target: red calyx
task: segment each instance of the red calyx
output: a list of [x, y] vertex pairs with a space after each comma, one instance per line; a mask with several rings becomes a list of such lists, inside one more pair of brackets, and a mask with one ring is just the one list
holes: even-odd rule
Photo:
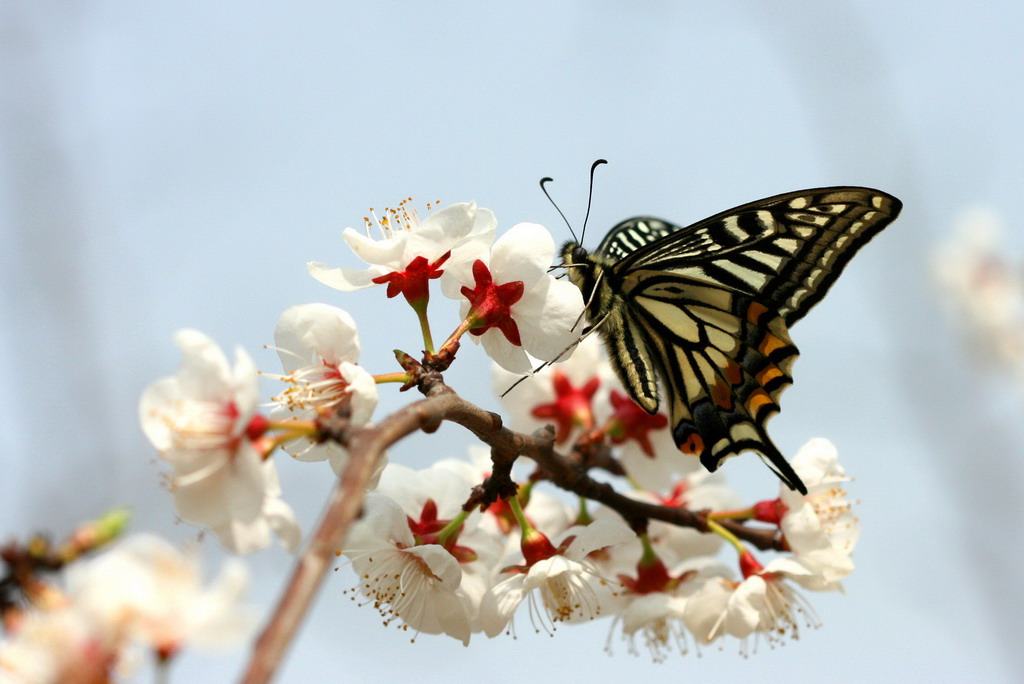
[[401, 293], [413, 308], [424, 306], [429, 299], [429, 280], [439, 278], [444, 270], [440, 268], [451, 255], [450, 250], [430, 264], [424, 256], [416, 256], [403, 271], [396, 271], [373, 278], [372, 282], [379, 284], [387, 283], [387, 297], [392, 298]]
[[610, 397], [614, 411], [610, 422], [612, 426], [608, 431], [611, 441], [615, 444], [619, 444], [631, 439], [637, 441], [644, 453], [650, 458], [654, 458], [654, 450], [649, 437], [650, 431], [661, 429], [667, 426], [668, 422], [667, 417], [661, 414], [650, 415], [641, 408], [626, 395], [613, 390]]
[[782, 519], [788, 511], [788, 507], [778, 498], [771, 500], [766, 500], [755, 503], [752, 507], [754, 514], [754, 519], [763, 522], [780, 526]]
[[758, 575], [762, 573], [764, 568], [749, 551], [744, 551], [741, 555], [739, 561], [741, 572], [745, 580], [746, 579], [753, 575]]
[[518, 346], [522, 344], [518, 327], [510, 312], [511, 307], [522, 298], [524, 291], [523, 281], [514, 281], [500, 285], [494, 284], [492, 275], [484, 261], [477, 259], [473, 265], [473, 274], [475, 281], [475, 288], [462, 287], [461, 292], [469, 301], [471, 306], [467, 318], [470, 322], [470, 333], [479, 336], [491, 328], [499, 328], [510, 343]]
[[535, 406], [531, 412], [534, 417], [552, 420], [556, 426], [555, 443], [562, 443], [567, 439], [573, 427], [578, 426], [588, 430], [593, 427], [592, 399], [600, 384], [599, 378], [595, 377], [580, 387], [573, 386], [567, 375], [559, 369], [553, 372], [552, 382], [556, 397], [552, 403]]
[[443, 546], [458, 562], [469, 562], [477, 559], [477, 553], [470, 548], [457, 544], [458, 533], [447, 538], [442, 545], [439, 534], [451, 521], [437, 518], [438, 512], [436, 502], [428, 498], [423, 507], [419, 520], [415, 520], [411, 517], [407, 516], [408, 525], [419, 545], [437, 544]]

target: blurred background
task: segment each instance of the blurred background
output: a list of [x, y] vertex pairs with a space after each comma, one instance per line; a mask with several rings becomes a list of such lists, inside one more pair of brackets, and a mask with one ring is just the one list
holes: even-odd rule
[[[611, 658], [603, 652], [609, 621], [537, 635], [521, 614], [518, 640], [477, 638], [467, 649], [452, 640], [382, 629], [377, 613], [342, 596], [355, 580], [347, 569], [331, 575], [277, 681], [551, 681], [568, 667], [577, 681], [1015, 681], [1024, 675], [1019, 630], [1024, 601], [1014, 573], [1022, 566], [1022, 396], [1012, 374], [959, 326], [933, 276], [935, 254], [964, 210], [979, 205], [1002, 217], [1007, 229], [998, 249], [1020, 256], [1019, 200], [1024, 181], [1024, 105], [1020, 75], [1024, 9], [1019, 3], [751, 2], [293, 3], [134, 2], [0, 3], [0, 540], [48, 529], [57, 537], [116, 504], [135, 509], [133, 528], [194, 541], [199, 530], [176, 522], [171, 499], [160, 487], [160, 465], [137, 425], [137, 398], [148, 383], [177, 369], [176, 329], [195, 326], [228, 348], [241, 344], [271, 373], [279, 368], [269, 345], [278, 314], [289, 305], [322, 300], [348, 309], [361, 325], [365, 366], [377, 373], [393, 370], [392, 348], [419, 349], [414, 317], [380, 290], [344, 296], [306, 276], [307, 260], [357, 266], [339, 236], [374, 207], [474, 200], [496, 212], [500, 230], [524, 220], [545, 223], [561, 241], [567, 232], [536, 185], [542, 175], [574, 226], [583, 222], [590, 162], [607, 158], [596, 179], [589, 245], [623, 217], [647, 213], [685, 224], [756, 198], [808, 187], [851, 184], [879, 187], [904, 200], [904, 215], [856, 258], [826, 300], [793, 331], [802, 354], [772, 437], [790, 455], [812, 436], [831, 438], [854, 482], [864, 528], [845, 595], [810, 595], [825, 627], [803, 632], [800, 641], [742, 658], [735, 641], [657, 665], [616, 643]], [[280, 461], [284, 495], [310, 530], [333, 479], [329, 466]], [[172, 673], [173, 682], [224, 682], [237, 678], [248, 648], [220, 656], [186, 651]], [[462, 455], [471, 439], [461, 430], [447, 428], [392, 450], [392, 460], [421, 468], [437, 457]], [[278, 547], [249, 557], [255, 603], [271, 606], [293, 559]], [[483, 351], [466, 347], [448, 380], [468, 398], [494, 410]], [[725, 472], [748, 499], [772, 497], [777, 483], [754, 458], [732, 460]], [[435, 339], [455, 326], [454, 307], [435, 306]], [[414, 399], [385, 386], [379, 416]], [[223, 556], [207, 538], [211, 573]]]

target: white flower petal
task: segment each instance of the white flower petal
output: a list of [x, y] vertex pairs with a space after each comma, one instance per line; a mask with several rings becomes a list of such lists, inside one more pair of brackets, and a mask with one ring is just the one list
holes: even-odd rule
[[[546, 274], [543, 280], [512, 307], [512, 314], [519, 327], [525, 349], [533, 356], [542, 360], [568, 359], [572, 353], [572, 345], [581, 337], [580, 326], [573, 330], [583, 308], [581, 291], [570, 283], [555, 280]], [[544, 296], [537, 307], [538, 294]]]
[[481, 625], [485, 634], [492, 638], [498, 635], [505, 629], [518, 607], [526, 597], [526, 575], [516, 573], [509, 576], [499, 582], [483, 597], [480, 610]]
[[344, 543], [345, 552], [358, 552], [381, 547], [381, 540], [391, 540], [405, 547], [415, 546], [415, 540], [409, 529], [405, 511], [392, 499], [375, 492], [371, 492], [366, 495], [363, 507], [363, 515], [353, 525]]
[[576, 533], [575, 539], [571, 542], [565, 553], [568, 558], [575, 560], [581, 560], [594, 551], [636, 539], [636, 534], [624, 523], [618, 520], [606, 519], [600, 519], [594, 521]]
[[368, 423], [378, 403], [379, 394], [376, 382], [371, 374], [362, 367], [348, 362], [342, 362], [339, 367], [339, 371], [343, 379], [349, 383], [349, 390], [351, 397], [351, 421], [354, 426], [362, 426]]
[[521, 223], [514, 226], [496, 241], [493, 248], [489, 265], [495, 281], [502, 284], [514, 281], [522, 281], [527, 289], [545, 276], [551, 264], [555, 249], [554, 241], [547, 229], [536, 223]]
[[315, 279], [323, 284], [335, 289], [347, 292], [356, 291], [374, 286], [373, 279], [393, 271], [390, 269], [379, 266], [371, 266], [367, 269], [362, 270], [347, 268], [333, 268], [323, 262], [307, 262], [307, 272]]
[[335, 366], [343, 362], [355, 362], [359, 359], [360, 347], [355, 321], [345, 310], [325, 304], [315, 303], [289, 307], [282, 314], [277, 323], [274, 338], [285, 372], [291, 372], [306, 365], [326, 363]]
[[175, 334], [175, 341], [182, 353], [182, 363], [176, 377], [181, 387], [181, 394], [197, 401], [224, 402], [233, 400], [228, 361], [222, 350], [206, 335], [194, 329], [184, 329]]
[[343, 239], [357, 256], [368, 264], [384, 267], [389, 271], [403, 270], [407, 265], [402, 260], [409, 232], [404, 230], [395, 230], [390, 238], [376, 240], [347, 227], [343, 233]]
[[482, 335], [473, 338], [479, 340], [488, 356], [495, 362], [510, 372], [522, 374], [532, 371], [532, 363], [523, 347], [515, 345], [508, 341], [503, 332], [495, 328], [491, 328]]
[[437, 507], [438, 518], [451, 519], [459, 514], [475, 483], [469, 481], [452, 470], [445, 468], [433, 467], [421, 470], [415, 470], [399, 464], [389, 464], [381, 476], [377, 491], [396, 501], [408, 515], [417, 519], [428, 499], [433, 501]]
[[428, 216], [415, 229], [408, 231], [403, 261], [406, 266], [414, 257], [423, 256], [431, 263], [453, 248], [457, 243], [468, 235], [474, 226], [475, 204], [458, 203], [447, 207]]

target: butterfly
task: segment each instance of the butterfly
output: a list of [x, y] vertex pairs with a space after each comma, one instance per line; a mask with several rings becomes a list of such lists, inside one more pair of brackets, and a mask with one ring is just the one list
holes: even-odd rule
[[600, 334], [616, 373], [635, 403], [652, 415], [662, 406], [657, 379], [663, 384], [674, 444], [683, 452], [694, 455], [712, 473], [728, 458], [747, 451], [755, 451], [789, 488], [806, 494], [807, 488], [767, 434], [766, 421], [780, 410], [779, 397], [792, 382], [792, 368], [798, 354], [788, 330], [823, 298], [855, 253], [900, 214], [902, 202], [887, 193], [862, 187], [828, 187], [786, 193], [746, 204], [684, 227], [651, 217], [634, 217], [615, 225], [592, 254], [574, 240], [566, 243], [560, 253], [570, 281], [582, 291], [590, 331]]

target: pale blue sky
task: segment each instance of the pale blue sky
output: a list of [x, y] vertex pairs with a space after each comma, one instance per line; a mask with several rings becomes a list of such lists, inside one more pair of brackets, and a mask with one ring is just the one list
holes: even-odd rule
[[[563, 209], [578, 223], [585, 209], [587, 168], [597, 156], [610, 160], [597, 179], [589, 240], [626, 216], [645, 212], [684, 224], [752, 199], [801, 188], [837, 184], [876, 185], [905, 201], [904, 216], [859, 255], [827, 299], [792, 333], [803, 354], [772, 436], [790, 454], [813, 435], [831, 438], [856, 481], [864, 530], [845, 596], [810, 596], [826, 626], [783, 648], [742, 659], [735, 644], [660, 664], [602, 651], [608, 622], [536, 637], [523, 616], [518, 639], [477, 640], [467, 650], [454, 641], [381, 629], [379, 616], [341, 596], [354, 581], [344, 570], [331, 578], [279, 681], [564, 681], [564, 668], [590, 681], [1010, 681], [1024, 672], [1018, 640], [1024, 601], [1014, 577], [1022, 562], [1021, 400], [1007, 380], [972, 365], [929, 277], [929, 256], [964, 207], [982, 203], [1005, 216], [1015, 249], [1021, 246], [1017, 205], [1024, 182], [1024, 102], [1020, 84], [1024, 15], [1019, 3], [759, 2], [289, 3], [3, 3], [0, 7], [0, 273], [0, 446], [0, 537], [46, 528], [58, 533], [116, 503], [136, 507], [136, 527], [190, 540], [197, 531], [174, 523], [171, 501], [159, 488], [159, 466], [136, 425], [136, 401], [145, 384], [178, 366], [173, 331], [196, 326], [228, 348], [241, 343], [269, 370], [277, 369], [269, 344], [278, 313], [291, 304], [322, 300], [348, 308], [362, 327], [365, 363], [374, 373], [392, 369], [391, 348], [417, 348], [413, 318], [378, 292], [344, 296], [307, 277], [305, 261], [346, 262], [340, 229], [359, 224], [366, 210], [402, 200], [475, 201], [494, 210], [504, 229], [524, 219], [541, 222], [565, 239], [560, 221], [535, 185], [546, 174]], [[331, 480], [327, 465], [283, 463], [284, 494], [311, 527]], [[461, 453], [467, 435], [448, 429], [393, 451], [392, 459], [416, 466]], [[483, 354], [467, 347], [449, 380], [461, 393], [492, 408]], [[228, 681], [237, 674], [242, 652], [222, 658], [185, 655], [173, 681]], [[253, 557], [256, 601], [269, 605], [291, 560], [278, 548]], [[727, 472], [750, 497], [770, 493], [776, 484], [754, 459], [729, 463]], [[412, 398], [385, 390], [383, 411]]]

